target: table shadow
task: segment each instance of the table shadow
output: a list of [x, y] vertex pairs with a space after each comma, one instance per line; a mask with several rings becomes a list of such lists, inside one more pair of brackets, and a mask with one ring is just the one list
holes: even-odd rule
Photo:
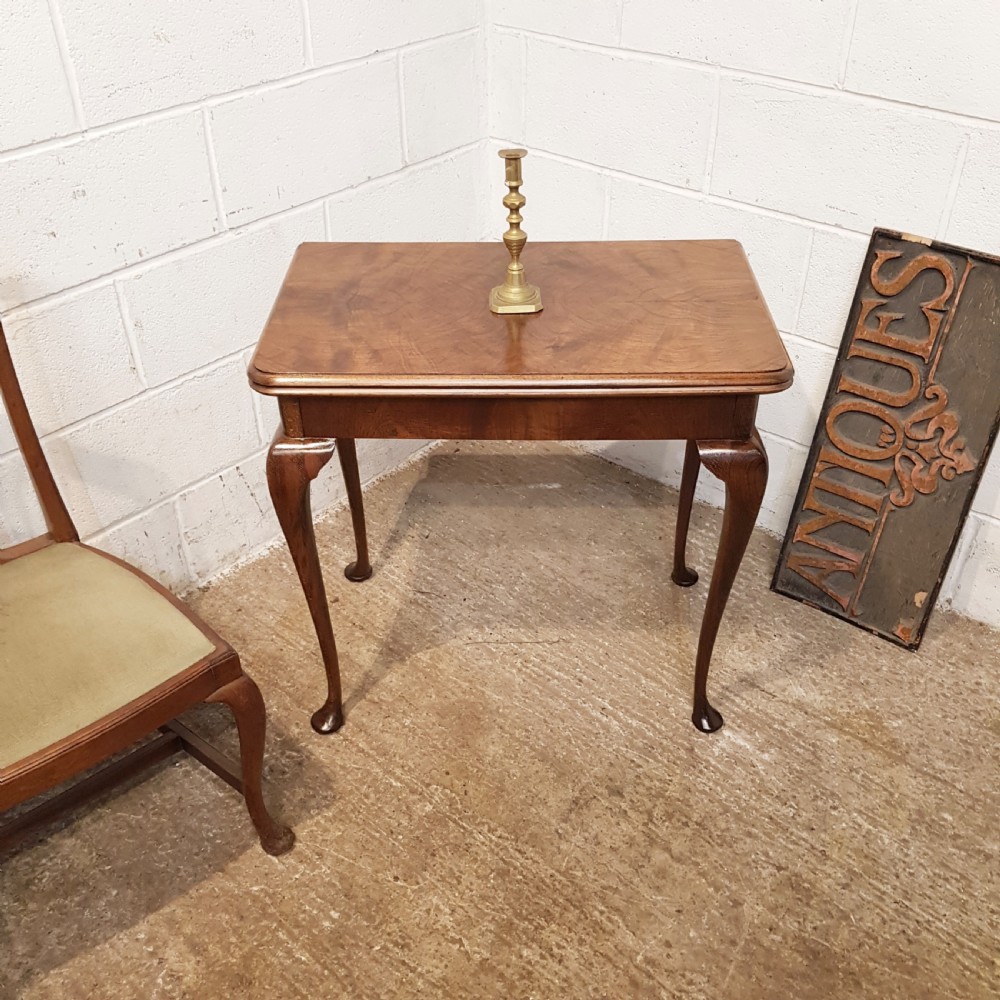
[[[643, 629], [672, 617], [689, 639], [691, 622], [700, 622], [704, 588], [683, 591], [670, 582], [677, 491], [596, 456], [566, 449], [535, 454], [461, 444], [430, 454], [390, 527], [369, 522], [375, 575], [361, 587], [378, 589], [380, 572], [391, 566], [396, 587], [401, 572], [409, 596], [400, 603], [387, 630], [380, 637], [378, 652], [357, 681], [346, 680], [345, 714], [366, 697], [395, 666], [412, 656], [452, 642], [538, 642], [552, 636], [613, 625], [620, 630]], [[586, 552], [568, 572], [567, 551]], [[636, 550], [636, 533], [649, 541]], [[573, 600], [566, 601], [566, 588], [573, 590]], [[700, 558], [697, 541], [689, 549]], [[693, 646], [683, 655], [693, 658]]]

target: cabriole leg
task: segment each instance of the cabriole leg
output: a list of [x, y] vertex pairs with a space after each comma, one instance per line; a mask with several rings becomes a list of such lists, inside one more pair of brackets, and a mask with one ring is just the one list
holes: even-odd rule
[[219, 689], [206, 700], [226, 704], [234, 714], [239, 734], [243, 794], [247, 809], [259, 837], [262, 848], [270, 855], [280, 855], [290, 850], [296, 839], [291, 829], [276, 822], [267, 809], [262, 793], [262, 773], [266, 726], [265, 706], [259, 688], [249, 676], [244, 675]]
[[329, 733], [343, 726], [343, 714], [339, 663], [322, 573], [316, 546], [310, 499], [310, 484], [335, 451], [335, 442], [331, 439], [289, 438], [279, 432], [272, 445], [267, 460], [267, 477], [273, 504], [301, 583], [316, 631], [327, 677], [328, 693], [324, 704], [312, 717], [312, 726], [318, 733]]
[[698, 441], [697, 450], [701, 462], [726, 485], [725, 511], [720, 541], [704, 613], [699, 640], [696, 663], [692, 720], [696, 728], [705, 733], [717, 731], [723, 724], [723, 717], [708, 701], [706, 689], [711, 656], [722, 615], [759, 511], [767, 482], [767, 457], [761, 440], [756, 430], [749, 441]]
[[373, 573], [369, 558], [365, 517], [357, 457], [355, 439], [337, 438], [336, 442], [337, 452], [340, 463], [348, 497], [355, 539], [357, 558], [345, 568], [345, 577], [354, 582], [361, 582], [368, 579]]
[[680, 490], [675, 535], [674, 562], [671, 580], [679, 586], [688, 587], [696, 583], [699, 575], [686, 565], [686, 546], [693, 501], [700, 465], [700, 461], [697, 442], [691, 440], [687, 440]]

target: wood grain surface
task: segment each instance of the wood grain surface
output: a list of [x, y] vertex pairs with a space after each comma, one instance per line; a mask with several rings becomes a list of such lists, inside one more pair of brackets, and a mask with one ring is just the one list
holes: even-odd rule
[[272, 394], [377, 390], [410, 394], [432, 391], [563, 390], [597, 392], [628, 387], [658, 392], [776, 392], [791, 384], [792, 367], [740, 244], [730, 240], [530, 244], [524, 260], [528, 275], [543, 291], [545, 311], [531, 316], [495, 316], [486, 308], [490, 287], [502, 277], [506, 252], [500, 244], [386, 244], [306, 243], [298, 249], [251, 364], [250, 377], [256, 390]]

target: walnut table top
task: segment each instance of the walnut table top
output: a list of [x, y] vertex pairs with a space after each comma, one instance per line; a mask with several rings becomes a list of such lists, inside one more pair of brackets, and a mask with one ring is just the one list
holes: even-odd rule
[[497, 317], [486, 306], [491, 286], [502, 276], [507, 254], [501, 243], [351, 244], [307, 243], [298, 248], [254, 357], [249, 374], [255, 390], [270, 394], [378, 391], [417, 392], [440, 390], [479, 393], [566, 390], [601, 392], [612, 388], [653, 392], [775, 392], [790, 385], [793, 370], [741, 246], [733, 240], [657, 242], [531, 243], [523, 259], [531, 281], [542, 288], [545, 306], [541, 314]]

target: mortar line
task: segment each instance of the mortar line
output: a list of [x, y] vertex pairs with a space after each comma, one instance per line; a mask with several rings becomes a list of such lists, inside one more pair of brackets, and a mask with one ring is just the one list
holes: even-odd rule
[[332, 242], [332, 221], [330, 205], [330, 198], [328, 195], [323, 202], [324, 239], [328, 242]]
[[765, 436], [773, 438], [782, 443], [800, 451], [805, 452], [809, 452], [809, 446], [773, 431], [762, 428], [760, 428], [760, 433]]
[[70, 53], [68, 39], [57, 0], [47, 0], [47, 4], [60, 58], [70, 95], [78, 128], [81, 132], [86, 126], [86, 120], [83, 107], [82, 97], [76, 72]]
[[303, 30], [303, 55], [305, 66], [311, 68], [315, 66], [314, 54], [311, 30], [311, 16], [309, 6], [309, 0], [300, 0], [300, 4]]
[[806, 254], [804, 256], [804, 264], [802, 270], [801, 280], [793, 322], [793, 328], [797, 330], [805, 296], [805, 292], [814, 249], [816, 230], [810, 230], [809, 243]]
[[527, 134], [527, 122], [528, 104], [527, 99], [528, 69], [528, 62], [529, 54], [526, 35], [522, 33], [520, 40], [521, 69], [519, 123], [521, 135], [518, 141], [523, 143]]
[[601, 236], [602, 240], [607, 240], [609, 236], [612, 186], [612, 178], [607, 175], [603, 175], [603, 189], [604, 189]]
[[201, 110], [205, 139], [205, 143], [209, 166], [211, 184], [219, 218], [219, 223], [223, 231], [228, 230], [229, 226], [223, 200], [221, 181], [214, 145], [208, 108], [203, 106]]
[[407, 131], [404, 88], [402, 55], [397, 52], [396, 61], [398, 106], [400, 121], [400, 144], [402, 157], [404, 165], [408, 164], [409, 160], [408, 154]]
[[838, 348], [822, 342], [814, 340], [797, 333], [786, 331], [781, 331], [782, 336], [787, 338], [800, 345], [812, 349], [816, 348], [831, 355], [835, 358], [838, 353]]
[[856, 25], [856, 21], [860, 0], [853, 0], [845, 27], [841, 45], [841, 57], [838, 73], [837, 89], [844, 90]]
[[198, 585], [198, 578], [194, 571], [193, 557], [190, 550], [190, 546], [186, 534], [185, 525], [182, 517], [180, 505], [180, 491], [169, 499], [173, 517], [177, 525], [181, 557], [185, 567], [187, 577], [192, 589]]
[[839, 234], [870, 235], [867, 231], [856, 230], [796, 215], [779, 210], [743, 202], [716, 194], [703, 192], [696, 188], [689, 188], [668, 182], [630, 173], [626, 171], [581, 160], [538, 147], [533, 147], [534, 153], [551, 159], [594, 172], [604, 173], [614, 177], [658, 188], [698, 200], [705, 200], [714, 204], [743, 209], [750, 213], [777, 219], [790, 223]]
[[958, 154], [947, 194], [937, 228], [937, 238], [943, 240], [951, 223], [951, 219], [954, 209], [962, 176], [965, 166], [971, 141], [970, 135], [966, 134]]
[[83, 540], [88, 543], [92, 543], [101, 536], [131, 523], [148, 514], [152, 513], [162, 507], [171, 506], [177, 494], [173, 494], [152, 503], [146, 507], [117, 519], [91, 532], [85, 534]]
[[85, 416], [39, 436], [42, 442], [54, 441], [86, 428], [98, 420], [108, 416], [112, 416], [140, 401], [154, 398], [194, 378], [209, 374], [242, 357], [248, 346], [243, 344], [239, 349], [166, 381], [147, 388], [91, 414]]
[[711, 193], [712, 174], [716, 150], [718, 134], [721, 104], [721, 70], [716, 66], [715, 77], [714, 96], [710, 126], [710, 137], [706, 155], [704, 178], [702, 188], [703, 193], [707, 194]]
[[128, 304], [120, 281], [114, 280], [113, 286], [117, 301], [120, 316], [122, 321], [127, 343], [132, 359], [132, 363], [143, 389], [148, 389], [149, 385], [140, 354]]
[[974, 517], [980, 520], [988, 523], [997, 528], [1000, 528], [1000, 517], [988, 513], [983, 511], [976, 510], [973, 506], [969, 512], [969, 516]]

